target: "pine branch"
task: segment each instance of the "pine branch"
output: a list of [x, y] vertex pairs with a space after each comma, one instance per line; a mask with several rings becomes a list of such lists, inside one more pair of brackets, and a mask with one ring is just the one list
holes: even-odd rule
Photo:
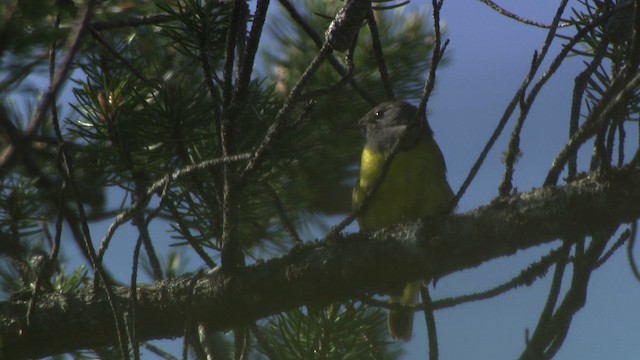
[[[196, 321], [207, 323], [211, 331], [227, 329], [306, 304], [319, 306], [359, 296], [362, 292], [387, 293], [398, 289], [398, 284], [424, 277], [425, 273], [440, 277], [524, 249], [561, 238], [572, 239], [602, 231], [640, 218], [640, 168], [615, 169], [604, 178], [592, 173], [575, 182], [562, 187], [549, 187], [494, 200], [491, 204], [466, 213], [423, 223], [414, 223], [370, 234], [360, 233], [337, 237], [335, 243], [319, 242], [295, 249], [288, 255], [241, 269], [234, 277], [219, 272], [198, 280], [190, 296], [190, 278], [167, 279], [138, 289], [136, 330], [139, 341], [180, 336], [184, 328], [185, 302], [190, 301]], [[94, 293], [91, 286], [70, 294], [50, 294], [40, 297], [34, 307], [32, 326], [26, 329], [23, 324], [30, 296], [16, 297], [0, 306], [0, 336], [3, 340], [3, 357], [16, 359], [43, 356], [114, 343], [118, 340], [104, 292]], [[130, 288], [113, 286], [114, 302], [120, 309], [129, 303]]]

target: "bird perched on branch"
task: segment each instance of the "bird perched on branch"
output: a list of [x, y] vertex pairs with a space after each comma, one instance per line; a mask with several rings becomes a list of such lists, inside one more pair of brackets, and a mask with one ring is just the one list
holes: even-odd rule
[[[433, 133], [425, 119], [419, 117], [417, 108], [409, 103], [395, 101], [380, 104], [364, 116], [359, 123], [366, 136], [366, 143], [362, 152], [358, 181], [353, 192], [353, 204], [355, 208], [363, 206], [357, 218], [361, 230], [369, 231], [404, 222], [431, 216], [444, 211], [454, 196], [446, 178], [446, 168], [443, 156], [433, 137]], [[389, 331], [392, 337], [408, 341], [412, 334], [414, 313], [410, 310], [390, 310], [388, 318]], [[390, 300], [392, 304], [412, 305], [416, 303], [421, 281], [407, 283], [401, 294], [391, 296]], [[392, 155], [391, 159], [384, 173], [385, 165]]]

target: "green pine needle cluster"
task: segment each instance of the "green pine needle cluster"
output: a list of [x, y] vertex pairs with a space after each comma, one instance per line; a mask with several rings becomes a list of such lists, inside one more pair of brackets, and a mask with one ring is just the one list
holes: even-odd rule
[[341, 305], [334, 305], [322, 310], [298, 309], [273, 317], [264, 328], [266, 341], [269, 345], [263, 352], [272, 359], [316, 359], [320, 360], [337, 359], [396, 359], [402, 352], [399, 344], [391, 341], [386, 336], [386, 312], [360, 304], [347, 304]]
[[[572, 8], [573, 16], [570, 21], [579, 30], [588, 29], [587, 35], [580, 40], [579, 44], [583, 50], [573, 50], [574, 55], [583, 56], [586, 60], [587, 68], [576, 80], [576, 89], [582, 90], [584, 94], [574, 90], [574, 102], [580, 101], [584, 109], [580, 114], [580, 118], [572, 119], [576, 122], [586, 120], [586, 114], [590, 114], [594, 108], [606, 98], [613, 85], [613, 80], [619, 77], [626, 63], [633, 61], [633, 56], [631, 38], [633, 30], [633, 19], [632, 2], [625, 0], [615, 2], [609, 1], [593, 1], [581, 0], [578, 7]], [[628, 94], [625, 107], [614, 112], [610, 118], [605, 120], [596, 136], [594, 155], [591, 162], [591, 168], [606, 167], [611, 163], [616, 163], [620, 166], [625, 163], [624, 154], [626, 132], [639, 120], [637, 114], [640, 113], [640, 91], [636, 88]], [[595, 21], [595, 26], [589, 26]]]

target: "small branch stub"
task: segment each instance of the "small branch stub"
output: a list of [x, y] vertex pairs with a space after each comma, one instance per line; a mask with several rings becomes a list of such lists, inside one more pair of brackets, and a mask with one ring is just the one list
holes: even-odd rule
[[325, 33], [325, 41], [330, 45], [333, 50], [341, 52], [347, 51], [350, 48], [357, 37], [359, 30], [371, 8], [371, 2], [368, 0], [347, 0], [345, 6], [341, 8]]

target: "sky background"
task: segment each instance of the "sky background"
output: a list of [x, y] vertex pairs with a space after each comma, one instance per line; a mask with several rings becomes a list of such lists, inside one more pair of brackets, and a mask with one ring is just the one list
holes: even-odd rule
[[[447, 52], [449, 63], [440, 69], [435, 91], [429, 103], [429, 120], [448, 164], [448, 178], [454, 190], [458, 189], [499, 120], [512, 96], [526, 75], [534, 51], [542, 46], [547, 30], [528, 26], [502, 16], [477, 0], [446, 0], [441, 15], [450, 42]], [[490, 300], [460, 306], [435, 312], [441, 359], [513, 359], [519, 356], [524, 346], [526, 329], [533, 330], [546, 297], [550, 281], [548, 277], [533, 284]], [[618, 251], [616, 255], [594, 274], [590, 284], [587, 304], [574, 319], [567, 338], [556, 359], [631, 359], [640, 357], [640, 311], [640, 284], [632, 277], [625, 251]], [[582, 69], [581, 59], [568, 59], [541, 92], [524, 127], [521, 146], [523, 155], [515, 167], [514, 186], [521, 192], [540, 186], [552, 161], [567, 140], [571, 93], [574, 78]], [[484, 290], [511, 279], [529, 264], [548, 252], [557, 243], [533, 249], [441, 279], [431, 293], [434, 299]], [[513, 118], [460, 203], [458, 212], [464, 212], [486, 203], [495, 197], [504, 170], [501, 158], [513, 125]], [[124, 225], [116, 234], [105, 260], [118, 278], [127, 282], [131, 269], [131, 237], [134, 233], [131, 225]], [[524, 17], [544, 23], [550, 23], [560, 1], [540, 0], [500, 1], [509, 10]], [[426, 359], [428, 354], [423, 316], [417, 314], [415, 323], [414, 339], [406, 345], [407, 353], [404, 359]], [[430, 19], [430, 2], [414, 1], [402, 11], [417, 12]], [[93, 226], [93, 243], [99, 243], [109, 223]], [[73, 246], [66, 246], [66, 255], [75, 260], [79, 257]], [[157, 236], [168, 237], [161, 225], [153, 229]], [[637, 148], [637, 139], [632, 134], [628, 138], [630, 148]], [[162, 345], [179, 351], [180, 342], [169, 345], [164, 341]], [[556, 43], [548, 57], [554, 57], [560, 47]], [[270, 16], [274, 14], [278, 2], [271, 2]], [[117, 204], [121, 199], [111, 199]]]

